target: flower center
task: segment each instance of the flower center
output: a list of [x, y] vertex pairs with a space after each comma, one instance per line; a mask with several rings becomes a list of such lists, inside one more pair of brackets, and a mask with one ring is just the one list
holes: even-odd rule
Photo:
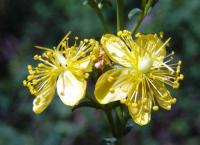
[[138, 66], [138, 70], [143, 73], [145, 73], [149, 72], [151, 67], [152, 67], [153, 62], [152, 58], [148, 57], [143, 57], [141, 61], [139, 61]]

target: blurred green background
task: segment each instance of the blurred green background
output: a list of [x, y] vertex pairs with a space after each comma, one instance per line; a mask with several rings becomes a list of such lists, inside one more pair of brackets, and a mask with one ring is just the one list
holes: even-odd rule
[[[78, 35], [82, 38], [91, 37], [99, 39], [103, 32], [102, 26], [95, 14], [89, 6], [83, 6], [83, 1], [78, 0], [0, 0], [0, 145], [101, 145], [103, 137], [111, 137], [110, 131], [105, 116], [101, 111], [85, 108], [72, 113], [70, 108], [62, 104], [58, 97], [56, 97], [46, 111], [39, 115], [35, 115], [32, 111], [32, 102], [33, 98], [26, 89], [22, 85], [22, 81], [27, 74], [26, 65], [33, 64], [32, 55], [41, 52], [34, 48], [34, 45], [40, 45], [50, 47], [56, 45], [63, 36], [69, 31], [73, 31], [73, 36]], [[160, 110], [152, 115], [152, 120], [149, 125], [142, 127], [135, 125], [131, 132], [126, 136], [124, 145], [200, 145], [200, 42], [200, 0], [160, 0], [152, 10], [150, 15], [146, 17], [139, 31], [145, 33], [153, 33], [163, 31], [166, 37], [172, 37], [171, 47], [175, 52], [177, 57], [183, 61], [182, 71], [186, 77], [181, 83], [181, 88], [172, 92], [178, 101], [171, 111]], [[111, 29], [115, 30], [115, 4], [112, 7], [104, 6], [103, 11]], [[128, 21], [127, 14], [133, 7], [138, 7], [140, 3], [139, 0], [125, 0], [126, 6], [126, 18]], [[131, 27], [132, 23], [128, 22], [127, 27]], [[113, 4], [116, 1], [112, 0]]]

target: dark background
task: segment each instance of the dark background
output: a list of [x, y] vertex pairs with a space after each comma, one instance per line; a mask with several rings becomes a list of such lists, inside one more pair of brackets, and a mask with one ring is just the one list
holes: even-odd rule
[[[87, 37], [99, 39], [103, 32], [101, 24], [95, 14], [89, 6], [83, 6], [81, 0], [0, 0], [0, 145], [100, 145], [103, 137], [111, 137], [110, 131], [107, 124], [107, 121], [103, 113], [97, 110], [85, 108], [72, 113], [70, 108], [64, 105], [56, 95], [50, 106], [40, 115], [35, 115], [32, 111], [32, 102], [33, 98], [22, 84], [22, 80], [26, 78], [27, 73], [26, 66], [34, 63], [32, 57], [39, 52], [34, 46], [39, 45], [50, 47], [57, 44], [62, 37], [69, 31], [73, 31], [73, 36], [77, 35], [83, 38]], [[139, 31], [145, 33], [158, 33], [162, 31], [165, 33], [165, 37], [172, 37], [171, 45], [170, 49], [175, 51], [177, 58], [182, 60], [183, 64], [182, 69], [185, 79], [181, 83], [180, 89], [171, 92], [177, 98], [177, 102], [170, 111], [161, 110], [152, 114], [152, 122], [146, 126], [142, 127], [135, 125], [130, 134], [126, 136], [124, 145], [200, 145], [200, 101], [200, 74], [200, 0], [160, 0], [152, 10], [150, 15], [146, 17]], [[111, 29], [115, 31], [115, 4], [111, 7], [107, 6], [103, 7], [103, 10]], [[135, 0], [125, 0], [127, 13], [133, 8], [139, 6], [139, 1]], [[127, 28], [133, 24], [129, 22]], [[128, 19], [126, 12], [126, 21]]]

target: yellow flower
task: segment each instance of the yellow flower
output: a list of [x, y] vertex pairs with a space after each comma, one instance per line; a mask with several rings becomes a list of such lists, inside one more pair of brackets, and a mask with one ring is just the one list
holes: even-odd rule
[[58, 46], [52, 49], [36, 46], [36, 47], [45, 51], [40, 55], [35, 55], [33, 60], [38, 60], [41, 62], [34, 69], [30, 64], [28, 67], [29, 75], [27, 76], [27, 80], [23, 81], [24, 86], [27, 86], [31, 94], [37, 97], [33, 100], [33, 111], [36, 113], [41, 113], [49, 104], [52, 100], [54, 96], [56, 88], [58, 95], [64, 104], [71, 106], [73, 106], [79, 102], [84, 96], [86, 89], [86, 80], [89, 76], [88, 72], [92, 71], [93, 63], [95, 59], [98, 52], [98, 42], [92, 39], [88, 40], [89, 39], [84, 39], [84, 41], [80, 41], [80, 45], [77, 45], [77, 37], [75, 38], [76, 40], [73, 46], [68, 46], [68, 41], [70, 33], [68, 33], [61, 41]]
[[163, 43], [161, 40], [163, 34], [160, 34], [160, 37], [155, 34], [150, 34], [146, 35], [138, 34], [136, 35], [136, 39], [134, 42], [129, 31], [124, 30], [118, 32], [118, 37], [111, 34], [107, 34], [102, 37], [101, 42], [103, 47], [105, 51], [112, 61], [120, 66], [119, 66], [104, 73], [98, 80], [95, 87], [95, 95], [98, 101], [102, 104], [107, 104], [107, 103], [120, 100], [122, 104], [123, 103], [127, 105], [130, 114], [133, 119], [137, 124], [141, 125], [145, 125], [150, 121], [151, 117], [151, 110], [153, 109], [155, 111], [159, 109], [158, 105], [165, 109], [170, 110], [172, 104], [176, 103], [176, 99], [171, 97], [170, 92], [167, 90], [166, 85], [172, 86], [174, 88], [179, 88], [179, 80], [183, 80], [183, 76], [180, 72], [181, 61], [178, 61], [178, 63], [173, 63], [173, 52], [166, 56], [166, 47], [170, 39], [169, 39]]

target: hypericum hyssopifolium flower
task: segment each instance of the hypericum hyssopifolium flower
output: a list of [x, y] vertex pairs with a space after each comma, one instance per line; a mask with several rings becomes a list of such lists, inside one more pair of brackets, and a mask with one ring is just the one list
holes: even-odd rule
[[105, 104], [111, 102], [119, 100], [123, 103], [127, 105], [130, 114], [133, 119], [137, 124], [142, 125], [146, 124], [150, 121], [151, 117], [151, 112], [152, 108], [155, 111], [159, 109], [158, 105], [167, 110], [171, 110], [171, 104], [175, 104], [176, 99], [171, 97], [170, 93], [166, 87], [166, 85], [172, 86], [174, 88], [179, 88], [179, 80], [183, 80], [183, 74], [180, 74], [180, 70], [181, 60], [174, 64], [173, 59], [174, 52], [173, 52], [166, 56], [166, 48], [170, 39], [168, 39], [164, 42], [162, 42], [162, 32], [159, 37], [157, 34], [149, 34], [145, 35], [137, 33], [135, 42], [133, 39], [130, 32], [125, 30], [118, 32], [118, 37], [111, 34], [107, 34], [102, 37], [101, 42], [104, 49], [107, 54], [113, 62], [121, 66], [110, 70], [104, 73], [98, 80], [96, 84], [95, 91], [95, 95], [97, 99], [101, 104]]
[[58, 95], [64, 104], [71, 106], [73, 106], [79, 102], [84, 96], [86, 89], [86, 80], [89, 76], [88, 72], [92, 71], [93, 64], [95, 59], [98, 52], [98, 42], [92, 39], [84, 39], [82, 42], [81, 40], [79, 45], [77, 45], [78, 37], [75, 38], [76, 40], [73, 46], [69, 46], [68, 42], [70, 33], [68, 33], [61, 41], [58, 46], [52, 49], [48, 48], [40, 47], [36, 47], [45, 51], [40, 55], [35, 55], [33, 59], [41, 62], [34, 69], [30, 64], [28, 67], [29, 75], [27, 76], [27, 80], [23, 81], [24, 86], [27, 86], [31, 94], [37, 97], [33, 100], [33, 111], [36, 113], [40, 113], [48, 106], [55, 94], [56, 87]]

